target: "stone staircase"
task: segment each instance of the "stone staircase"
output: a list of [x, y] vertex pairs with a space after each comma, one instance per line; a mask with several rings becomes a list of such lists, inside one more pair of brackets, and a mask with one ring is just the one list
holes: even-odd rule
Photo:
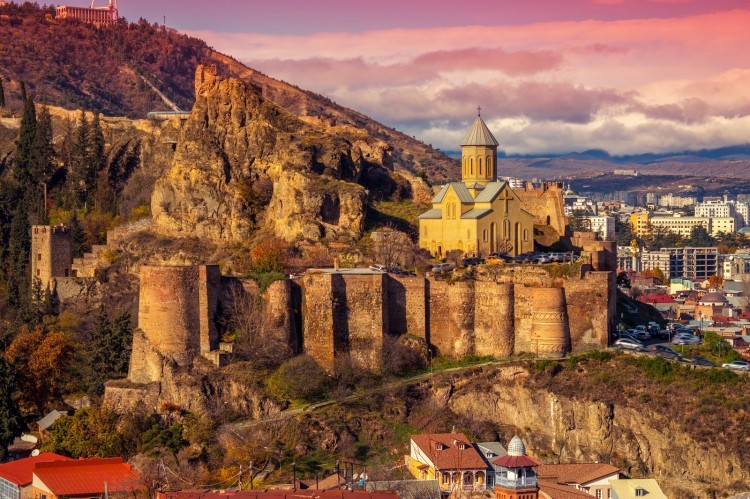
[[108, 268], [112, 263], [104, 255], [107, 250], [113, 251], [119, 242], [121, 242], [125, 237], [140, 231], [148, 230], [151, 226], [151, 218], [147, 218], [119, 226], [107, 231], [107, 243], [103, 245], [93, 245], [90, 252], [86, 253], [80, 258], [74, 258], [71, 267], [73, 276], [81, 278], [95, 278], [97, 270]]

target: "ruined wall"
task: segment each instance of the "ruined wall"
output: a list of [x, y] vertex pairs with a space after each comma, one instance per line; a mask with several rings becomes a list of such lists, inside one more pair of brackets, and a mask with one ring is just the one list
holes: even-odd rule
[[303, 346], [304, 352], [314, 358], [327, 370], [334, 370], [336, 357], [348, 355], [354, 366], [370, 370], [378, 370], [382, 364], [382, 353], [385, 336], [388, 332], [387, 295], [386, 275], [378, 273], [374, 274], [346, 275], [324, 272], [307, 274], [302, 280]]
[[218, 349], [220, 340], [218, 330], [216, 324], [218, 303], [221, 286], [221, 277], [218, 265], [203, 265], [198, 267], [199, 305], [199, 326], [200, 352], [208, 352]]
[[514, 286], [510, 284], [499, 284], [488, 282], [475, 282], [474, 355], [482, 356], [492, 355], [498, 357], [509, 357], [513, 352], [515, 332], [514, 306]]
[[565, 288], [572, 346], [573, 351], [583, 351], [595, 348], [606, 348], [609, 343], [609, 331], [614, 325], [616, 318], [616, 291], [615, 274], [611, 272], [589, 272], [581, 279], [570, 279], [565, 282]]
[[69, 229], [62, 225], [56, 226], [34, 225], [31, 230], [31, 251], [30, 255], [32, 274], [32, 278], [39, 279], [43, 290], [49, 285], [51, 289], [55, 287], [52, 278], [69, 277], [72, 260], [72, 253]]
[[523, 209], [533, 214], [535, 218], [534, 223], [540, 225], [549, 225], [557, 231], [560, 236], [564, 235], [567, 223], [567, 219], [565, 216], [563, 195], [564, 189], [562, 183], [552, 182], [546, 182], [539, 186], [535, 186], [529, 183], [526, 188], [513, 190], [521, 200]]
[[405, 277], [390, 276], [386, 279], [387, 289], [388, 321], [389, 333], [399, 335], [408, 333], [427, 340], [427, 319], [429, 311], [429, 304], [427, 297], [429, 290], [429, 281], [421, 277]]

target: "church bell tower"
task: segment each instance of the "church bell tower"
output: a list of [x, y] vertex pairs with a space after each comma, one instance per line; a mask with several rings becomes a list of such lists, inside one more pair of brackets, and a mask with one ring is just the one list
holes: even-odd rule
[[477, 117], [461, 143], [462, 151], [462, 181], [471, 189], [482, 189], [487, 183], [497, 181], [497, 149], [499, 144], [481, 117], [481, 108], [479, 108]]

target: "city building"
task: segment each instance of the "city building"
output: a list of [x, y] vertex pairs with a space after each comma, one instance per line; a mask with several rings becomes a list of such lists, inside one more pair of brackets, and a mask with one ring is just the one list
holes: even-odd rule
[[668, 277], [672, 278], [681, 277], [694, 280], [702, 280], [718, 274], [719, 269], [718, 265], [719, 257], [718, 249], [714, 247], [699, 248], [695, 247], [681, 247], [679, 248], [663, 248], [658, 251], [669, 254], [670, 258], [670, 271]]
[[33, 470], [38, 463], [42, 463], [56, 461], [70, 461], [71, 458], [52, 453], [39, 453], [38, 455], [1, 464], [0, 465], [0, 498], [5, 499], [34, 499], [31, 486], [33, 478]]
[[695, 205], [697, 200], [693, 197], [687, 196], [677, 196], [670, 193], [665, 195], [660, 196], [658, 200], [658, 205], [662, 207], [671, 208], [682, 208]]
[[141, 491], [145, 491], [145, 485], [142, 481], [121, 458], [94, 458], [75, 460], [57, 460], [35, 463], [31, 486], [33, 497], [37, 499], [85, 498], [102, 497], [106, 494], [116, 494], [121, 493], [134, 495]]
[[740, 250], [733, 254], [721, 255], [721, 275], [726, 280], [732, 280], [736, 278], [740, 278], [745, 275], [750, 274], [750, 252], [747, 250]]
[[537, 460], [527, 455], [525, 446], [519, 436], [514, 436], [508, 444], [507, 454], [492, 462], [508, 471], [496, 477], [494, 489], [496, 499], [539, 499], [539, 487], [536, 469], [541, 463]]
[[462, 142], [462, 182], [454, 182], [444, 185], [432, 201], [432, 208], [419, 216], [419, 245], [434, 255], [442, 256], [452, 250], [459, 250], [467, 254], [485, 256], [492, 252], [507, 252], [513, 255], [534, 251], [534, 215], [522, 208], [522, 201], [507, 182], [497, 182], [497, 151], [498, 143], [480, 116], [478, 116]]
[[486, 483], [489, 490], [494, 486], [496, 476], [502, 476], [503, 472], [507, 472], [507, 470], [498, 465], [494, 465], [493, 461], [500, 457], [507, 455], [507, 450], [498, 442], [480, 442], [473, 445], [485, 461], [488, 470]]
[[449, 492], [460, 490], [486, 490], [487, 467], [484, 459], [475, 448], [464, 434], [452, 432], [443, 434], [428, 434], [412, 435], [410, 441], [410, 453], [407, 459], [408, 468], [414, 477], [420, 480], [438, 480], [441, 490]]
[[541, 464], [537, 470], [540, 487], [544, 492], [544, 482], [550, 482], [568, 486], [598, 498], [611, 498], [611, 489], [610, 480], [620, 479], [620, 468], [604, 463], [573, 463], [571, 464]]
[[722, 233], [726, 234], [730, 234], [736, 231], [736, 217], [716, 217], [710, 219], [710, 231], [709, 231], [712, 236], [717, 236]]
[[697, 226], [703, 226], [709, 232], [711, 232], [711, 219], [702, 217], [696, 217], [673, 215], [675, 216], [655, 216], [650, 219], [651, 228], [655, 230], [659, 228], [665, 229], [670, 232], [678, 234], [683, 237], [690, 237], [693, 228]]
[[634, 235], [641, 237], [649, 235], [651, 230], [650, 222], [650, 217], [649, 212], [645, 211], [641, 211], [632, 213], [630, 217], [630, 221]]
[[76, 19], [99, 26], [103, 26], [117, 22], [119, 18], [119, 14], [117, 6], [117, 0], [109, 0], [109, 6], [100, 8], [96, 7], [90, 7], [60, 6], [56, 7], [56, 18], [61, 19], [65, 19], [72, 18]]
[[717, 217], [722, 218], [734, 217], [736, 213], [734, 203], [721, 200], [707, 201], [704, 200], [704, 202], [696, 204], [695, 209], [695, 217], [713, 218]]
[[609, 241], [614, 240], [616, 236], [615, 227], [615, 218], [611, 216], [588, 216], [584, 218], [590, 231], [595, 233], [602, 239], [600, 240]]
[[610, 481], [612, 493], [612, 499], [668, 499], [661, 489], [657, 481], [653, 479], [619, 479]]

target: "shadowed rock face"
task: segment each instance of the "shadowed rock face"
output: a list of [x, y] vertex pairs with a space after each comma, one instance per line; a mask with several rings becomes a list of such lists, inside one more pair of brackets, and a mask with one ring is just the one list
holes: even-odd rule
[[[330, 238], [358, 238], [362, 234], [368, 189], [375, 189], [386, 196], [398, 188], [393, 176], [390, 146], [357, 128], [309, 124], [263, 97], [259, 88], [244, 80], [218, 77], [213, 67], [200, 66], [195, 74], [196, 100], [190, 117], [183, 127], [170, 171], [158, 181], [152, 199], [152, 210], [156, 230], [164, 234], [197, 236], [217, 242], [239, 242], [247, 238], [255, 228], [267, 227], [286, 240]], [[378, 179], [377, 185], [370, 185], [372, 179]]]

